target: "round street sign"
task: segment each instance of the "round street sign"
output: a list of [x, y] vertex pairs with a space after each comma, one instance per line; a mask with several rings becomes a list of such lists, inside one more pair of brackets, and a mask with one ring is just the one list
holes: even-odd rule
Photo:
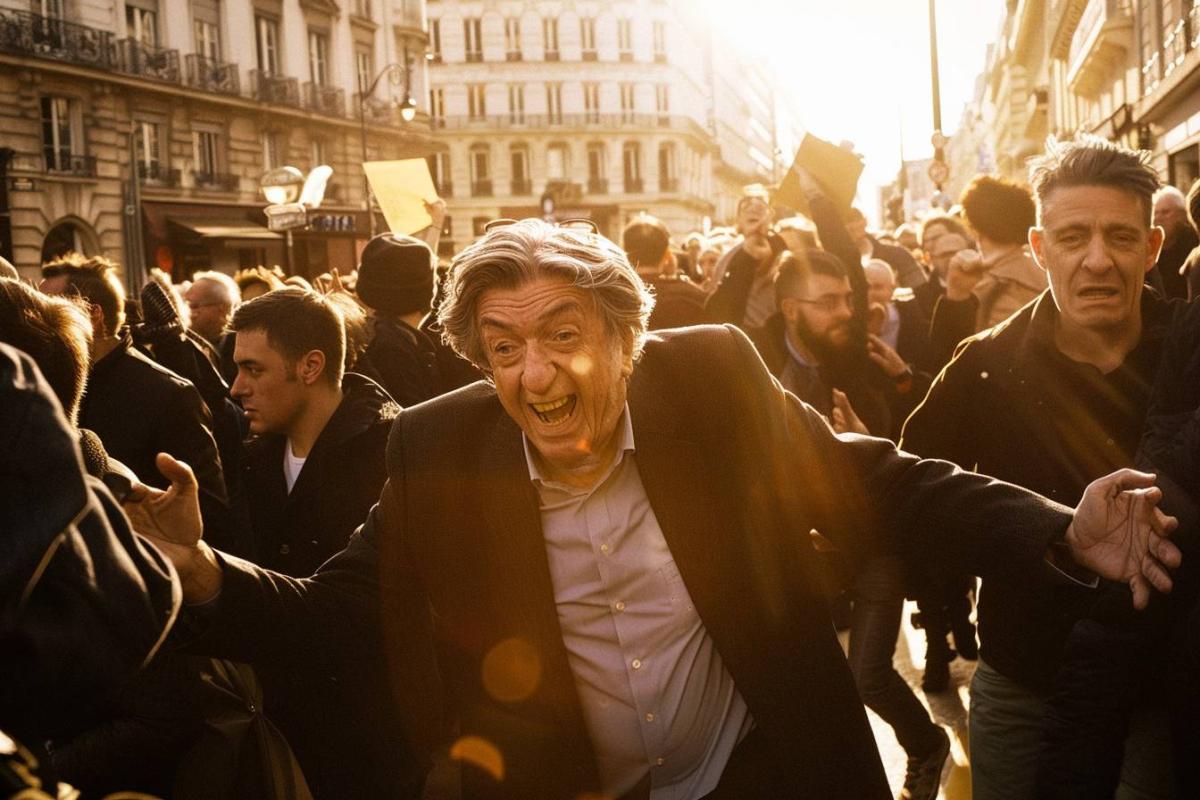
[[939, 161], [932, 161], [928, 169], [928, 175], [931, 181], [938, 185], [943, 184], [949, 176], [949, 169], [945, 162]]

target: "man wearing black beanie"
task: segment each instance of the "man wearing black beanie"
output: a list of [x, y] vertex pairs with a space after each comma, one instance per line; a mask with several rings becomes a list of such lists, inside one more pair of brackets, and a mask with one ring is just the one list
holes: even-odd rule
[[434, 288], [433, 253], [423, 241], [409, 236], [387, 232], [372, 238], [362, 252], [356, 287], [359, 298], [373, 313], [374, 334], [364, 356], [378, 381], [399, 404], [405, 407], [422, 402], [442, 393], [443, 385], [434, 342], [418, 328], [421, 318], [430, 311]]

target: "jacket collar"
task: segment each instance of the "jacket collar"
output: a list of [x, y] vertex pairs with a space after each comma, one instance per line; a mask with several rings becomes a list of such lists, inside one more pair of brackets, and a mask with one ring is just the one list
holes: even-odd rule
[[131, 332], [127, 326], [118, 332], [118, 344], [107, 354], [91, 366], [89, 374], [89, 383], [94, 380], [107, 374], [120, 362], [125, 355], [134, 352]]
[[[1024, 363], [1039, 357], [1063, 357], [1055, 344], [1055, 326], [1060, 313], [1048, 288], [1034, 300], [1031, 308], [1029, 322], [1021, 337], [1017, 352], [1019, 362]], [[1148, 286], [1144, 286], [1140, 302], [1142, 315], [1142, 333], [1135, 350], [1139, 350], [1145, 345], [1159, 341], [1165, 336], [1170, 316], [1169, 304]], [[1012, 321], [1000, 324], [1007, 325]]]

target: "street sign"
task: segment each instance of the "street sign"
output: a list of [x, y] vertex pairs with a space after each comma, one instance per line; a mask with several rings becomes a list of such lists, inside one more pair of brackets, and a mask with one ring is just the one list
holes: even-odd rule
[[281, 204], [267, 206], [264, 211], [268, 219], [268, 229], [274, 231], [282, 231], [306, 226], [308, 221], [305, 207], [297, 203]]
[[947, 137], [940, 131], [935, 131], [931, 138], [931, 143], [935, 150], [943, 149], [948, 143]]
[[949, 167], [945, 162], [936, 160], [930, 163], [928, 170], [928, 176], [933, 183], [940, 186], [949, 178]]

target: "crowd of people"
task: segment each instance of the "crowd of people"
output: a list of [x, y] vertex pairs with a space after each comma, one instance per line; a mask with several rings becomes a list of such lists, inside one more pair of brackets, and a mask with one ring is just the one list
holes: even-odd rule
[[1188, 302], [1200, 280], [1200, 192], [1161, 187], [1144, 154], [1088, 137], [1048, 143], [1025, 185], [981, 174], [950, 209], [881, 233], [801, 169], [805, 214], [778, 205], [764, 186], [746, 187], [733, 225], [677, 238], [651, 215], [632, 217], [615, 244], [585, 221], [498, 220], [447, 265], [434, 258], [443, 206], [420, 237], [384, 233], [367, 242], [357, 263], [308, 280], [272, 269], [151, 276], [131, 298], [114, 262], [72, 253], [42, 265], [37, 283], [0, 276], [0, 576], [5, 684], [0, 704], [5, 791], [71, 785], [90, 798], [128, 789], [168, 798], [610, 798], [614, 800], [892, 797], [864, 706], [891, 726], [908, 759], [900, 798], [937, 798], [952, 742], [893, 663], [906, 597], [916, 601], [926, 641], [922, 690], [947, 692], [954, 658], [975, 661], [969, 711], [972, 797], [1003, 798], [1200, 797], [1200, 608], [1192, 565], [1200, 499], [1200, 312]]

